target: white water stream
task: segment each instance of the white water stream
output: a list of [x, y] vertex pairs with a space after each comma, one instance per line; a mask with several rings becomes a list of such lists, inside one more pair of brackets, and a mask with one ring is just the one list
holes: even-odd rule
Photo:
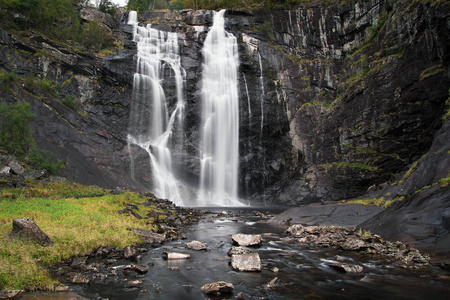
[[224, 30], [224, 17], [225, 9], [215, 13], [213, 24], [204, 42], [203, 55], [204, 59], [203, 70], [202, 107], [201, 148], [200, 153], [201, 169], [199, 205], [237, 206], [243, 205], [238, 199], [239, 147], [239, 118], [238, 75], [237, 71], [239, 63], [236, 37]]
[[[137, 26], [137, 18], [135, 12], [130, 12], [128, 24], [134, 25], [133, 39], [137, 42], [137, 69], [134, 76], [133, 89], [133, 100], [130, 119], [128, 142], [138, 146], [147, 151], [149, 155], [152, 173], [153, 192], [160, 198], [169, 199], [177, 205], [184, 205], [180, 190], [180, 183], [174, 174], [171, 150], [174, 146], [172, 140], [175, 128], [179, 131], [178, 135], [182, 136], [182, 123], [184, 116], [185, 101], [183, 95], [185, 71], [181, 66], [177, 34], [161, 31], [151, 28], [149, 24], [145, 27]], [[162, 85], [164, 80], [171, 77], [175, 80], [177, 101], [170, 112], [169, 104], [166, 100], [166, 96]], [[130, 166], [134, 169], [134, 160]]]

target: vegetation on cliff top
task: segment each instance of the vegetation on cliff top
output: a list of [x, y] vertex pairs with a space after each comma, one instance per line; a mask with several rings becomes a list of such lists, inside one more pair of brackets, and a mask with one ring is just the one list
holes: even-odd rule
[[[0, 28], [22, 31], [29, 29], [39, 32], [44, 36], [87, 50], [99, 51], [101, 49], [114, 46], [114, 39], [109, 29], [102, 24], [100, 20], [86, 21], [81, 20], [79, 11], [79, 7], [89, 2], [85, 0], [0, 0]], [[115, 12], [109, 5], [103, 6], [103, 11], [110, 13]]]
[[[117, 211], [124, 208], [123, 203], [127, 202], [138, 206], [140, 212], [143, 216], [151, 210], [157, 211], [160, 217], [164, 218], [161, 210], [155, 206], [145, 206], [138, 204], [145, 202], [142, 195], [130, 192], [114, 195], [101, 188], [93, 186], [85, 186], [64, 181], [46, 183], [30, 182], [26, 188], [7, 188], [0, 191], [0, 289], [52, 290], [60, 284], [50, 274], [48, 270], [49, 266], [76, 256], [85, 255], [100, 247], [110, 246], [121, 247], [139, 243], [140, 239], [127, 229], [132, 228], [153, 230], [153, 219], [140, 219], [132, 218], [124, 214], [118, 214]], [[9, 238], [13, 218], [29, 217], [53, 240], [53, 245], [45, 247], [26, 240]], [[82, 196], [93, 194], [97, 197]]]

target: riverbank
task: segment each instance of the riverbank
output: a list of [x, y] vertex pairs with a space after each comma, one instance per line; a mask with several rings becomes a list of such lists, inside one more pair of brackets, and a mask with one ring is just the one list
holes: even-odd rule
[[[151, 194], [141, 194], [118, 189], [109, 190], [93, 186], [86, 186], [66, 181], [66, 179], [53, 177], [45, 181], [40, 181], [29, 179], [22, 182], [20, 187], [3, 188], [0, 193], [0, 290], [53, 291], [61, 285], [49, 272], [49, 267], [73, 257], [88, 255], [103, 247], [107, 247], [124, 250], [127, 246], [139, 245], [143, 241], [161, 243], [168, 238], [178, 238], [175, 230], [169, 234], [164, 233], [164, 226], [189, 224], [195, 215], [181, 216], [179, 208], [164, 200], [158, 199]], [[46, 246], [37, 244], [25, 238], [10, 238], [13, 220], [18, 218], [30, 218], [53, 242]]]

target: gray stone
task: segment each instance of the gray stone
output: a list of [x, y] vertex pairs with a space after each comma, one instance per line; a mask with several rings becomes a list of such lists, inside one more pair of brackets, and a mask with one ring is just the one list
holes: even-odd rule
[[231, 265], [234, 270], [250, 272], [261, 271], [262, 268], [260, 258], [258, 253], [251, 253], [249, 254], [243, 254], [233, 255], [231, 258]]
[[246, 254], [251, 253], [251, 250], [247, 249], [248, 248], [238, 247], [232, 246], [227, 253], [229, 256], [241, 254]]
[[11, 168], [9, 166], [5, 166], [0, 170], [0, 174], [10, 174], [10, 172]]
[[76, 274], [71, 278], [71, 282], [75, 284], [88, 284], [89, 282], [89, 278], [87, 276], [80, 274]]
[[163, 257], [167, 260], [172, 260], [189, 259], [190, 257], [190, 255], [185, 253], [169, 252], [163, 252]]
[[84, 267], [88, 258], [87, 256], [83, 257], [77, 257], [72, 260], [71, 268], [76, 268], [80, 269]]
[[138, 287], [142, 285], [143, 283], [143, 281], [141, 280], [131, 280], [133, 281], [128, 281], [127, 283], [127, 287], [131, 288], [132, 287]]
[[351, 264], [339, 263], [341, 264], [336, 263], [334, 264], [329, 264], [327, 265], [336, 270], [347, 273], [362, 273], [363, 271], [363, 267], [359, 265]]
[[9, 300], [18, 299], [21, 295], [25, 293], [25, 291], [23, 290], [8, 290], [6, 291], [0, 291], [0, 300]]
[[234, 285], [233, 284], [222, 281], [217, 281], [219, 282], [210, 283], [206, 284], [201, 287], [201, 291], [206, 294], [218, 295], [231, 293], [234, 289]]
[[16, 160], [15, 159], [10, 162], [9, 161], [8, 167], [10, 168], [10, 172], [15, 175], [19, 175], [24, 173], [25, 171], [24, 167]]
[[237, 234], [233, 234], [232, 237], [232, 239], [233, 243], [237, 244], [240, 246], [260, 246], [262, 243], [262, 239], [261, 235], [238, 234]]
[[129, 259], [134, 258], [138, 256], [138, 252], [133, 248], [129, 246], [127, 246], [124, 250], [124, 258]]
[[198, 251], [203, 250], [207, 250], [207, 248], [205, 244], [201, 242], [197, 241], [194, 240], [186, 244], [187, 248]]
[[53, 243], [46, 233], [42, 231], [34, 221], [29, 218], [23, 218], [19, 219], [13, 219], [13, 228], [10, 237], [15, 237], [26, 238], [44, 246], [52, 245]]

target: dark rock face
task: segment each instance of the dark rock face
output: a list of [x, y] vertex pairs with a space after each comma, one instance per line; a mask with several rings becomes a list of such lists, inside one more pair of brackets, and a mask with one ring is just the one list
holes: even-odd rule
[[[297, 204], [350, 198], [363, 194], [371, 185], [384, 183], [427, 152], [433, 140], [433, 134], [439, 129], [449, 86], [448, 70], [450, 29], [448, 25], [448, 6], [430, 6], [400, 1], [393, 5], [385, 0], [371, 0], [333, 7], [311, 5], [289, 10], [260, 11], [252, 13], [229, 10], [226, 14], [226, 28], [237, 37], [239, 44], [240, 146], [240, 196], [255, 203]], [[14, 102], [17, 97], [30, 103], [36, 117], [33, 122], [37, 144], [41, 147], [55, 153], [67, 163], [61, 175], [80, 182], [110, 187], [122, 186], [138, 190], [150, 190], [152, 180], [148, 155], [144, 150], [127, 144], [136, 49], [125, 14], [119, 21], [85, 10], [83, 19], [99, 18], [124, 39], [124, 50], [105, 58], [78, 52], [36, 35], [16, 37], [4, 31], [0, 31], [1, 68], [24, 77], [37, 75], [60, 84], [59, 97], [72, 96], [79, 106], [77, 111], [49, 98], [39, 90], [16, 86], [14, 91], [3, 93], [3, 101]], [[182, 66], [186, 72], [185, 94], [186, 100], [185, 136], [182, 147], [173, 151], [176, 175], [187, 185], [197, 189], [200, 166], [198, 157], [201, 110], [202, 46], [213, 17], [212, 11], [183, 10], [179, 12], [145, 12], [141, 21], [151, 23], [154, 28], [178, 33]], [[169, 103], [176, 103], [174, 89], [167, 89], [166, 96]], [[130, 173], [130, 153], [133, 153], [134, 177]], [[175, 86], [169, 77], [162, 86]]]

